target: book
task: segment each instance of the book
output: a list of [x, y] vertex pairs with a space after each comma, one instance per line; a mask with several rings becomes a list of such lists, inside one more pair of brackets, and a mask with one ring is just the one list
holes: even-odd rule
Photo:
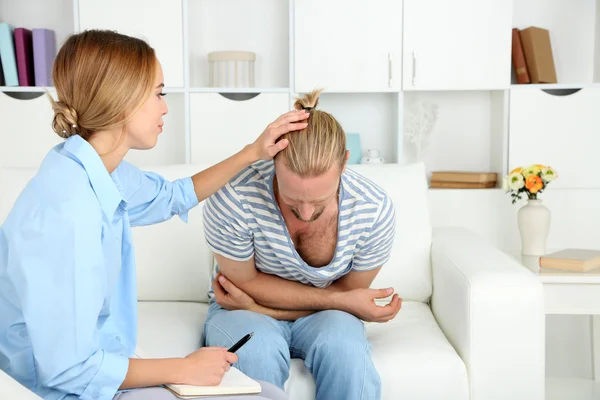
[[531, 82], [526, 62], [521, 38], [519, 29], [513, 27], [512, 32], [512, 61], [516, 76], [518, 84], [527, 84]]
[[262, 390], [260, 383], [250, 378], [235, 367], [231, 367], [229, 371], [225, 373], [222, 382], [216, 386], [206, 386], [184, 385], [169, 384], [165, 386], [176, 395], [181, 398], [192, 398], [200, 396], [214, 396], [229, 395], [252, 394], [259, 394]]
[[32, 33], [30, 30], [23, 28], [15, 28], [14, 33], [15, 49], [18, 73], [19, 85], [22, 86], [34, 86], [34, 68], [32, 38]]
[[457, 182], [441, 181], [437, 181], [431, 180], [429, 187], [432, 188], [448, 188], [469, 189], [473, 189], [492, 188], [496, 186], [496, 182]]
[[442, 182], [454, 182], [477, 183], [489, 183], [493, 181], [494, 185], [497, 180], [497, 173], [485, 172], [473, 172], [451, 171], [432, 171], [431, 181]]
[[596, 269], [600, 267], [600, 250], [578, 249], [565, 249], [556, 252], [541, 256], [539, 262], [541, 268], [558, 269], [579, 272], [587, 272]]
[[2, 67], [4, 75], [5, 85], [8, 86], [18, 86], [19, 84], [14, 42], [14, 27], [6, 23], [0, 23], [0, 57], [2, 60]]
[[[216, 386], [204, 386], [173, 384], [168, 384], [164, 386], [180, 398], [193, 398], [201, 396], [219, 396], [244, 394], [259, 394], [262, 390], [260, 383], [252, 379], [240, 371], [236, 368], [232, 366], [228, 372], [226, 372], [220, 384]], [[137, 347], [133, 355], [135, 358], [144, 359], [151, 358], [141, 348]]]
[[0, 55], [0, 86], [5, 86], [5, 81], [3, 72], [2, 67], [2, 59]]
[[55, 33], [53, 30], [37, 28], [32, 30], [33, 51], [35, 84], [37, 86], [52, 86], [52, 71], [53, 63], [57, 53]]
[[520, 34], [525, 56], [527, 67], [532, 83], [557, 83], [557, 80], [550, 38], [548, 30], [536, 27], [530, 27], [520, 31]]

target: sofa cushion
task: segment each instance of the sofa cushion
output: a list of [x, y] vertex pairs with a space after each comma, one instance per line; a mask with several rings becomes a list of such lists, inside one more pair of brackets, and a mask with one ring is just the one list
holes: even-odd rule
[[208, 304], [192, 302], [162, 302], [140, 301], [138, 305], [138, 355], [142, 357], [158, 358], [183, 357], [198, 349], [201, 343], [204, 324], [208, 310]]
[[352, 165], [348, 167], [374, 182], [387, 192], [394, 204], [396, 216], [396, 231], [390, 259], [380, 271], [371, 286], [375, 288], [383, 288], [392, 286], [403, 300], [427, 301], [432, 293], [432, 282], [430, 260], [430, 255], [432, 232], [428, 206], [428, 191], [425, 168], [423, 163], [403, 166], [396, 164], [366, 165], [362, 164]]
[[[373, 359], [382, 380], [382, 400], [409, 399], [413, 400], [430, 399], [465, 400], [469, 398], [467, 373], [465, 365], [449, 343], [437, 324], [428, 305], [420, 302], [403, 302], [402, 309], [394, 320], [384, 324], [367, 324], [367, 334], [372, 345]], [[197, 349], [201, 340], [204, 319], [208, 308], [206, 304], [178, 302], [139, 302], [139, 323], [138, 346], [146, 357], [164, 357], [183, 356]], [[315, 397], [315, 385], [311, 375], [304, 367], [302, 360], [292, 360], [290, 377], [286, 383], [286, 390], [292, 400], [302, 400]]]

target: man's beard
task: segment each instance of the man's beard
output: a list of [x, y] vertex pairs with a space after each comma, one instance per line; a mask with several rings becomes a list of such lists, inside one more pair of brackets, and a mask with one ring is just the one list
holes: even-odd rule
[[298, 212], [297, 210], [293, 209], [291, 209], [291, 211], [297, 219], [303, 222], [308, 223], [314, 222], [316, 220], [322, 215], [325, 209], [324, 208], [313, 214], [309, 220], [304, 220]]

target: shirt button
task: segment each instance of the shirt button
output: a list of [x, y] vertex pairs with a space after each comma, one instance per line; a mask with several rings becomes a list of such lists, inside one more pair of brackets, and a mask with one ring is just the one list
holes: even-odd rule
[[116, 336], [116, 339], [119, 343], [121, 340], [120, 336]]

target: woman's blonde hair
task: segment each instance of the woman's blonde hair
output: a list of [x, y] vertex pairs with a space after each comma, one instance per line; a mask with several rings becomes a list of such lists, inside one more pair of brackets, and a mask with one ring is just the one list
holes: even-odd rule
[[54, 113], [53, 130], [64, 139], [76, 134], [87, 140], [97, 131], [114, 129], [124, 125], [128, 120], [143, 104], [150, 94], [156, 76], [157, 62], [154, 49], [142, 40], [106, 30], [89, 30], [69, 36], [56, 56], [53, 67], [53, 82], [57, 92], [58, 102], [49, 95]]
[[321, 90], [316, 90], [297, 99], [294, 105], [295, 109], [307, 109], [310, 113], [307, 128], [300, 131], [293, 132], [283, 135], [281, 139], [286, 139], [290, 142], [286, 148], [277, 154], [276, 159], [281, 159], [292, 172], [302, 177], [318, 176], [328, 171], [332, 166], [337, 165], [343, 170], [346, 160], [346, 140], [345, 133], [336, 119], [329, 113], [316, 109], [318, 103]]

